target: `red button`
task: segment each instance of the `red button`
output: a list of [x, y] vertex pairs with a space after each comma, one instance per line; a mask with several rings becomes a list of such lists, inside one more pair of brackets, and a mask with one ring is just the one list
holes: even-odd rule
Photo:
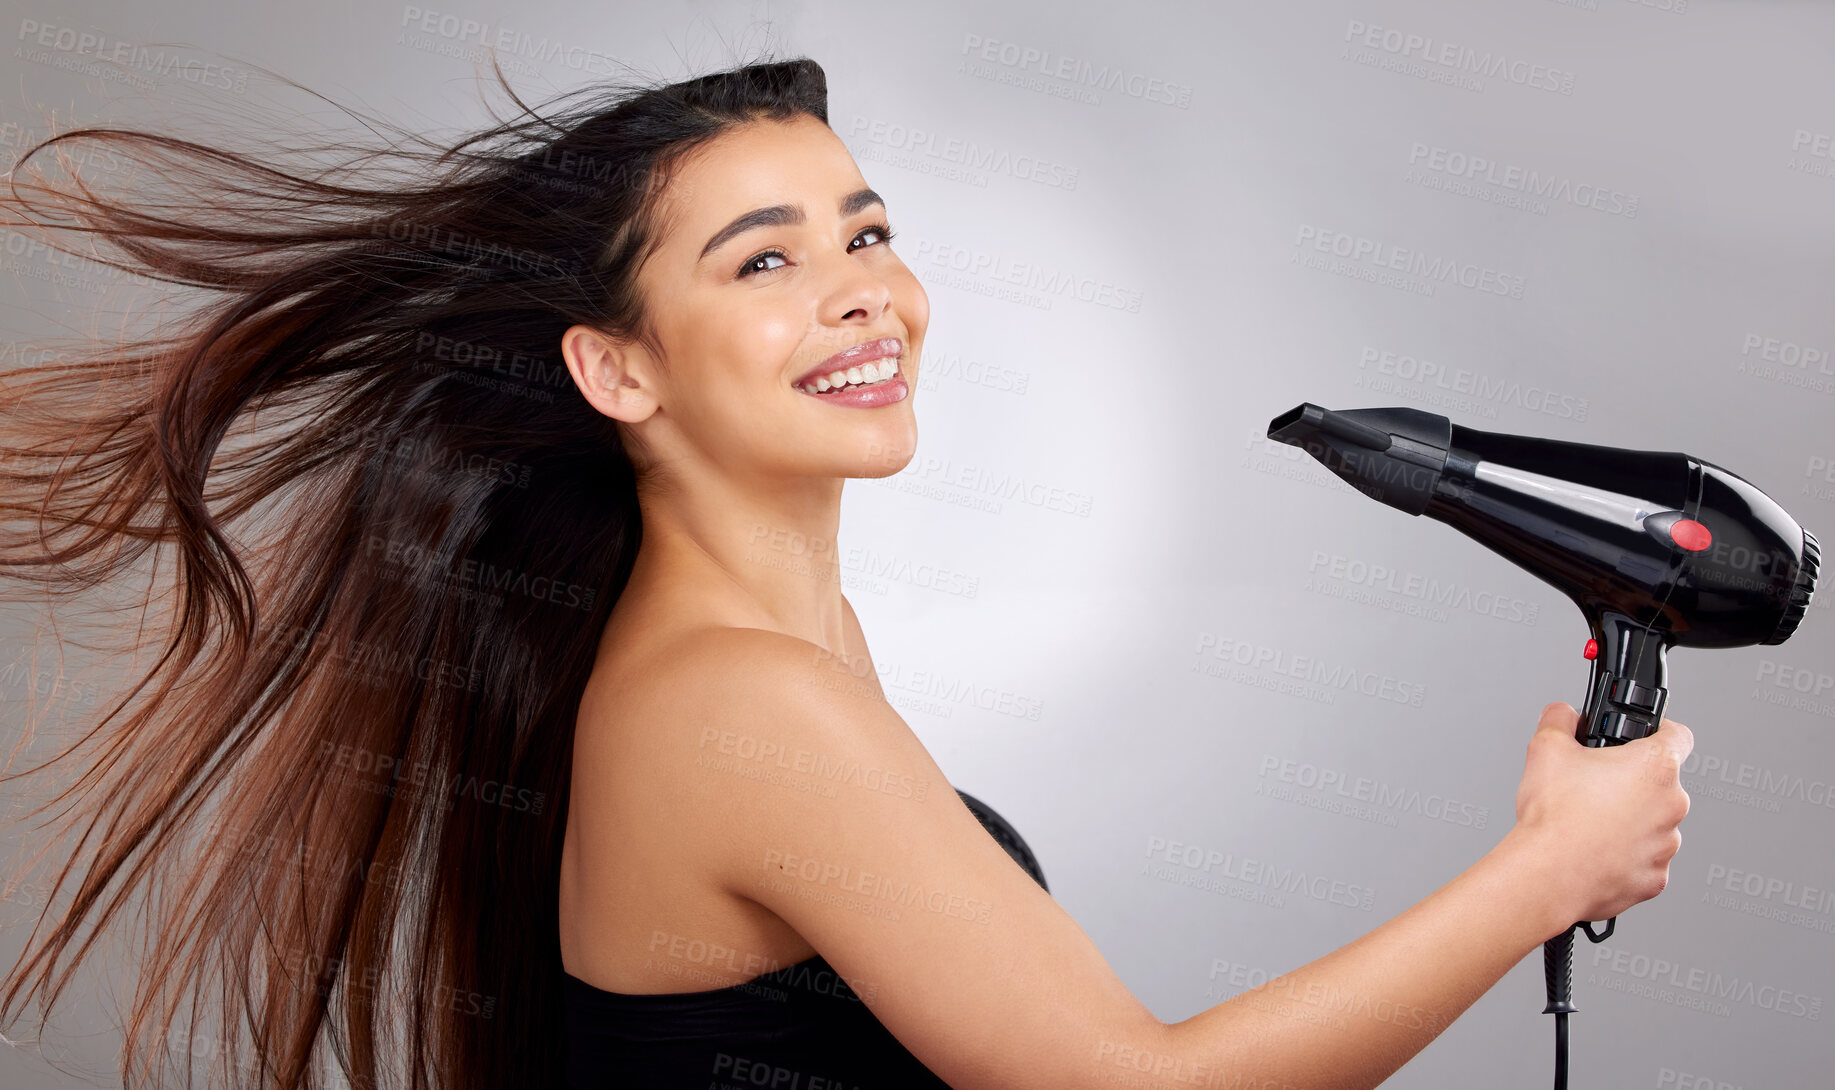
[[1597, 640], [1589, 638], [1586, 643], [1583, 652], [1583, 657], [1589, 660], [1596, 659], [1598, 651], [1598, 645]]
[[1675, 543], [1682, 548], [1694, 552], [1699, 552], [1709, 547], [1712, 542], [1712, 535], [1706, 526], [1696, 521], [1688, 519], [1679, 519], [1670, 528], [1670, 535]]

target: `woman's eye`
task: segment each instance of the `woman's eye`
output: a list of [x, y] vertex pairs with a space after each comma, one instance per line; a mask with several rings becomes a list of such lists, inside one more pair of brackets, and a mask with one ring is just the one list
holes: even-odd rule
[[782, 266], [774, 266], [762, 269], [757, 267], [757, 263], [774, 257], [782, 261], [784, 255], [775, 251], [771, 251], [756, 256], [748, 260], [741, 271], [741, 275], [745, 276], [757, 271], [769, 271], [769, 269]]
[[872, 234], [880, 236], [881, 243], [889, 242], [893, 236], [891, 230], [883, 225], [875, 225], [863, 229], [860, 234], [855, 236], [855, 241], [859, 241], [862, 236]]
[[[771, 250], [759, 254], [747, 260], [738, 272], [740, 279], [761, 272], [773, 271], [783, 265], [761, 267], [757, 264], [770, 258], [777, 258], [781, 263], [786, 258], [781, 251]], [[854, 252], [858, 248], [854, 245], [867, 235], [877, 235], [882, 245], [890, 241], [895, 236], [888, 226], [881, 224], [863, 228], [849, 244], [849, 252]]]

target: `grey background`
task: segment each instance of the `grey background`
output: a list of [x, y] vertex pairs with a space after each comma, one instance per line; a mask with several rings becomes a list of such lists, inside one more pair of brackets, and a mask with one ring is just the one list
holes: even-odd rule
[[[1297, 404], [1425, 407], [1467, 427], [1697, 455], [1739, 472], [1835, 542], [1835, 322], [1829, 302], [1835, 238], [1835, 7], [1804, 2], [1415, 2], [855, 5], [788, 2], [341, 4], [310, 0], [282, 5], [13, 4], [2, 121], [36, 125], [39, 106], [108, 117], [102, 85], [58, 66], [79, 50], [21, 51], [28, 21], [134, 41], [186, 42], [266, 66], [396, 119], [464, 130], [484, 123], [466, 18], [509, 33], [525, 54], [506, 66], [525, 98], [632, 69], [678, 79], [771, 52], [815, 56], [831, 79], [831, 121], [889, 205], [896, 247], [931, 293], [917, 461], [895, 478], [849, 484], [841, 545], [844, 574], [892, 699], [957, 786], [989, 802], [1028, 838], [1061, 902], [1156, 1015], [1179, 1020], [1352, 941], [1456, 876], [1509, 830], [1524, 747], [1542, 703], [1584, 697], [1583, 620], [1566, 598], [1451, 530], [1368, 502], [1299, 454], [1263, 439], [1269, 418]], [[1698, 739], [1684, 781], [1694, 800], [1668, 892], [1626, 914], [1614, 939], [1576, 950], [1575, 1086], [1785, 1088], [1826, 1083], [1834, 976], [1835, 593], [1823, 591], [1795, 639], [1776, 647], [1672, 654], [1670, 710]], [[1389, 1083], [1397, 1087], [1546, 1084], [1553, 1060], [1538, 957], [1531, 956]], [[1503, 274], [1520, 299], [1439, 281], [1431, 294], [1307, 264], [1326, 230]], [[116, 1040], [92, 973], [52, 1042], [70, 1066], [108, 1084]], [[1387, 29], [1551, 70], [1552, 90], [1499, 75], [1447, 83], [1445, 66], [1384, 50]], [[8, 338], [36, 336], [39, 312], [75, 304], [31, 277], [36, 255], [5, 252]], [[5, 628], [9, 731], [31, 687], [30, 617]], [[1456, 155], [1555, 181], [1544, 198], [1433, 169]], [[1375, 679], [1418, 704], [1322, 685], [1280, 687], [1299, 661]], [[0, 1050], [0, 1086], [76, 1086], [27, 1046]], [[1823, 891], [1817, 910], [1724, 888], [1733, 870]], [[1321, 876], [1369, 905], [1228, 878], [1251, 862], [1263, 876]], [[1346, 814], [1319, 776], [1379, 784], [1392, 800]], [[15, 957], [36, 902], [11, 890], [0, 956]], [[1178, 863], [1189, 845], [1224, 865]], [[154, 96], [199, 93], [159, 77]]]

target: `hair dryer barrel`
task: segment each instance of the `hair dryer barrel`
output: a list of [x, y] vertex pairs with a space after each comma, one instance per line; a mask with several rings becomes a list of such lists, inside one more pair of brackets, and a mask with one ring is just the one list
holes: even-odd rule
[[1450, 524], [1568, 594], [1594, 622], [1610, 611], [1663, 636], [1665, 644], [1711, 647], [1782, 643], [1794, 631], [1807, 609], [1820, 564], [1817, 540], [1768, 496], [1736, 474], [1687, 454], [1628, 450], [1462, 428], [1437, 415], [1401, 407], [1335, 411], [1305, 402], [1271, 421], [1268, 437], [1302, 448], [1359, 491], [1392, 507]]

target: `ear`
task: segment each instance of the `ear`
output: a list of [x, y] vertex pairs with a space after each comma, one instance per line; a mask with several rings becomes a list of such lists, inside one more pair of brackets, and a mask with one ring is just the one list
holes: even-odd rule
[[604, 415], [631, 424], [644, 420], [658, 408], [654, 386], [655, 371], [648, 352], [640, 343], [610, 337], [589, 325], [575, 324], [563, 333], [561, 342], [562, 354], [574, 382], [591, 405]]

